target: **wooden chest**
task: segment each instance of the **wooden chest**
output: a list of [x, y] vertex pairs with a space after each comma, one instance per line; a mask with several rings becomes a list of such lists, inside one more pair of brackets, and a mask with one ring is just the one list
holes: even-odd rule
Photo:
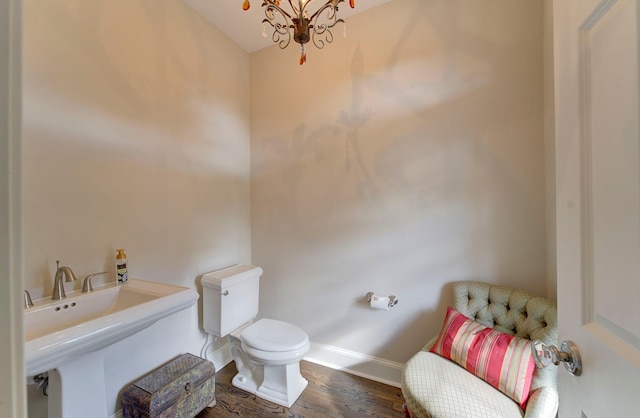
[[124, 418], [192, 418], [206, 407], [215, 405], [215, 369], [212, 363], [199, 357], [189, 354], [184, 354], [149, 373], [127, 388], [122, 395], [121, 401]]

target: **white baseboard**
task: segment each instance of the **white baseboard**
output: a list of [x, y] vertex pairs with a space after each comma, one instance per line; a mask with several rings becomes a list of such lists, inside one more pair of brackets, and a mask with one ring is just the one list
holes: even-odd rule
[[[304, 360], [337, 370], [343, 371], [358, 376], [396, 387], [400, 387], [403, 364], [382, 359], [368, 355], [323, 344], [312, 342], [310, 350], [304, 358]], [[208, 359], [213, 362], [216, 370], [220, 370], [233, 361], [228, 343], [215, 350]]]
[[382, 359], [368, 355], [343, 349], [336, 347], [312, 342], [310, 351], [303, 359], [311, 362], [334, 369], [344, 371], [351, 374], [396, 387], [400, 387], [403, 364]]

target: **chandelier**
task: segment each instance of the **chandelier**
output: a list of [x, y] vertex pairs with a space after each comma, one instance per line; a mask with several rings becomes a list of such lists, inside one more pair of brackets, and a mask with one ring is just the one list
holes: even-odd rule
[[[338, 5], [346, 0], [286, 0], [290, 7], [289, 11], [282, 8], [280, 0], [264, 0], [262, 5], [266, 17], [263, 21], [263, 36], [267, 38], [267, 23], [273, 30], [271, 38], [281, 49], [285, 49], [290, 43], [292, 39], [301, 46], [300, 66], [306, 62], [306, 56], [305, 45], [310, 41], [319, 49], [324, 48], [325, 44], [333, 42], [334, 37], [331, 30], [338, 23], [345, 23], [343, 19], [337, 19]], [[308, 10], [312, 2], [315, 6], [323, 3], [313, 14]], [[244, 0], [243, 8], [246, 12], [250, 7], [250, 0]], [[355, 8], [355, 0], [349, 0], [350, 7]]]

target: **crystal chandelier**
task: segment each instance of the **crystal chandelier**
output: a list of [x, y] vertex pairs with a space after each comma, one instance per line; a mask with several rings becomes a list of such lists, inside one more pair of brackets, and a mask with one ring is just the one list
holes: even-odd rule
[[[281, 0], [264, 0], [262, 5], [266, 17], [263, 21], [263, 36], [267, 38], [267, 23], [273, 30], [271, 38], [282, 49], [286, 48], [290, 43], [292, 39], [301, 45], [300, 66], [306, 62], [305, 44], [311, 41], [317, 48], [322, 49], [326, 43], [332, 43], [334, 38], [331, 30], [338, 23], [345, 24], [344, 20], [337, 17], [338, 5], [346, 0], [286, 0], [290, 6], [290, 11], [281, 8]], [[310, 13], [309, 9], [311, 2], [315, 5], [322, 4], [315, 12]], [[247, 11], [250, 7], [250, 0], [244, 0], [243, 9]], [[349, 0], [350, 7], [355, 8], [355, 0]]]

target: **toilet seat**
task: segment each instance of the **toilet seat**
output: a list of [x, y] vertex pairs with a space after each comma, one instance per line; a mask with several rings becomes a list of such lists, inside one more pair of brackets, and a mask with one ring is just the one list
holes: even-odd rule
[[286, 322], [269, 319], [261, 319], [243, 330], [240, 336], [241, 345], [244, 352], [254, 359], [264, 364], [269, 365], [285, 364], [300, 360], [309, 350], [310, 346], [308, 335], [299, 328]]
[[286, 322], [271, 319], [263, 318], [243, 330], [241, 334], [241, 341], [247, 346], [259, 351], [275, 352], [294, 351], [299, 349], [308, 344], [309, 340], [308, 335], [302, 330], [296, 326]]

